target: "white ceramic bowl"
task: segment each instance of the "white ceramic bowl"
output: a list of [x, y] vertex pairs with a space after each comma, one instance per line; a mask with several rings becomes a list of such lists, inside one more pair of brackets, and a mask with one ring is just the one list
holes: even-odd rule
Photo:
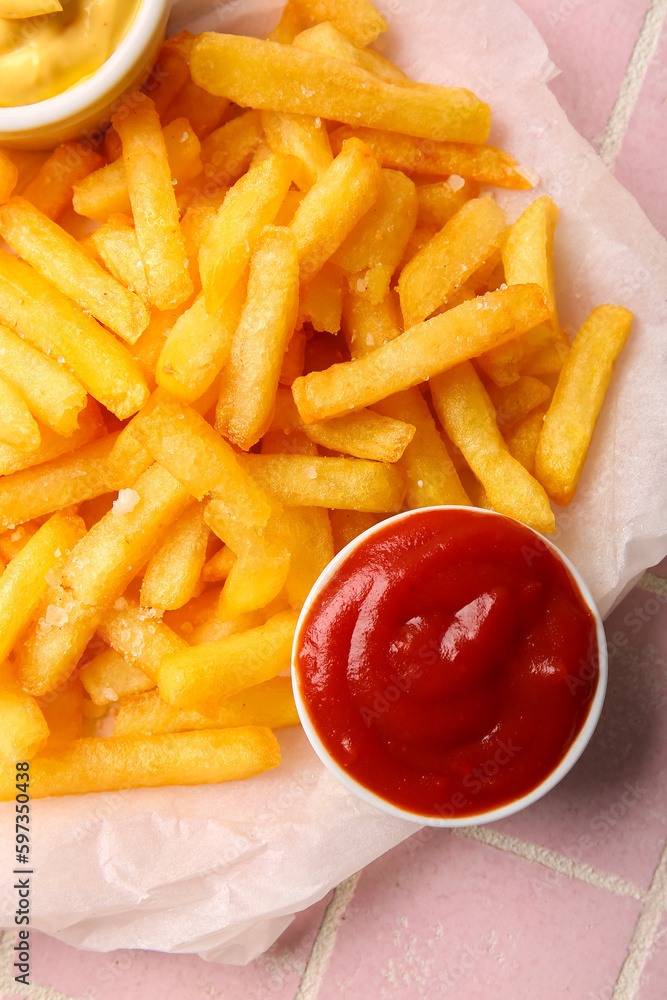
[[142, 81], [147, 70], [154, 60], [163, 38], [172, 0], [142, 0], [132, 25], [118, 47], [96, 72], [79, 84], [58, 95], [36, 103], [16, 107], [0, 108], [0, 145], [26, 149], [46, 149], [66, 140], [82, 136], [84, 140], [95, 141], [98, 129], [108, 124], [109, 117], [121, 103], [123, 94]]
[[[428, 511], [441, 510], [471, 510], [471, 507], [453, 506], [449, 507], [425, 507], [399, 514], [380, 522], [354, 539], [329, 563], [312, 588], [303, 607], [297, 624], [292, 652], [292, 674], [294, 695], [299, 716], [304, 730], [313, 748], [322, 762], [344, 786], [366, 802], [393, 816], [419, 824], [437, 827], [461, 827], [483, 824], [508, 817], [534, 803], [552, 789], [570, 770], [579, 758], [589, 742], [599, 719], [606, 691], [608, 668], [607, 646], [602, 620], [589, 589], [578, 571], [564, 554], [546, 538], [532, 529], [528, 528], [555, 556], [565, 566], [594, 618], [599, 652], [598, 684], [585, 720], [577, 736], [564, 757], [552, 772], [530, 792], [501, 807], [485, 812], [466, 816], [439, 817], [424, 815], [404, 809], [381, 797], [360, 783], [341, 767], [331, 755], [322, 741], [310, 715], [301, 692], [297, 661], [301, 636], [309, 610], [323, 588], [347, 559], [362, 543], [388, 526]], [[511, 520], [503, 515], [475, 507], [475, 513]]]

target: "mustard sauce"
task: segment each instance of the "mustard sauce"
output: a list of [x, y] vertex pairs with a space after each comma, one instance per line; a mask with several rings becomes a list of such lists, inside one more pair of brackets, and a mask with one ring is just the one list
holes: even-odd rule
[[[9, 107], [32, 104], [59, 94], [81, 82], [97, 71], [118, 46], [132, 24], [141, 0], [60, 0], [63, 10], [24, 18], [0, 17], [0, 106]], [[18, 14], [26, 4], [17, 2], [14, 8]], [[2, 3], [1, 8], [8, 8], [10, 4]]]

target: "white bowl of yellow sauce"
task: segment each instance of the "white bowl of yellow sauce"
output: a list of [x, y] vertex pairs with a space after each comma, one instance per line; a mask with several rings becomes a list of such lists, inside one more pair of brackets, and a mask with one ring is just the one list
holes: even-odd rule
[[[0, 145], [29, 149], [49, 148], [60, 142], [77, 137], [96, 143], [127, 91], [143, 81], [154, 61], [163, 38], [170, 7], [170, 0], [60, 0], [61, 10], [53, 10], [58, 0], [0, 0]], [[45, 11], [21, 18], [5, 16], [27, 11]]]

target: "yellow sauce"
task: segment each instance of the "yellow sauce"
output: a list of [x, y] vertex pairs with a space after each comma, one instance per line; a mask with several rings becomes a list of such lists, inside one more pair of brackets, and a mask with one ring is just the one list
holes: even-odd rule
[[0, 106], [9, 107], [35, 103], [61, 93], [92, 75], [107, 59], [118, 46], [132, 24], [141, 0], [61, 0], [63, 11], [19, 19], [0, 18]]

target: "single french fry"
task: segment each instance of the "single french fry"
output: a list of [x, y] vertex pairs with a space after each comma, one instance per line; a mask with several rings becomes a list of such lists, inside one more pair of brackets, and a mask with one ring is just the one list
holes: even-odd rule
[[[308, 320], [316, 331], [335, 334], [340, 330], [341, 322], [344, 278], [342, 270], [328, 260], [311, 280], [301, 286], [299, 302], [299, 323]], [[302, 374], [303, 364], [296, 375]], [[305, 352], [305, 338], [302, 344]], [[289, 382], [283, 384], [290, 384], [293, 379]]]
[[0, 554], [6, 564], [16, 556], [24, 547], [37, 531], [40, 526], [39, 521], [26, 523], [10, 529], [0, 534]]
[[226, 122], [230, 111], [230, 103], [226, 98], [212, 95], [189, 80], [160, 118], [168, 123], [176, 119], [182, 118], [187, 120], [197, 136], [201, 140]]
[[376, 403], [375, 408], [379, 413], [397, 420], [406, 421], [415, 428], [415, 433], [398, 462], [398, 467], [404, 474], [407, 482], [406, 503], [409, 508], [415, 508], [434, 505], [468, 505], [470, 500], [459, 478], [427, 404], [418, 388], [412, 388]]
[[89, 396], [87, 406], [79, 414], [79, 426], [68, 436], [57, 435], [48, 425], [39, 425], [41, 441], [39, 447], [34, 452], [26, 453], [9, 445], [0, 443], [0, 476], [6, 476], [25, 469], [44, 464], [65, 454], [74, 451], [103, 434], [105, 430], [97, 403]]
[[244, 460], [253, 477], [274, 498], [289, 506], [310, 506], [394, 513], [400, 510], [405, 491], [405, 481], [393, 465], [359, 459], [293, 455], [264, 455], [248, 454]]
[[68, 680], [94, 634], [102, 613], [99, 609], [83, 605], [74, 599], [70, 591], [59, 585], [48, 588], [16, 654], [16, 665], [22, 688], [35, 696], [44, 696], [58, 688]]
[[7, 328], [0, 324], [0, 350], [2, 373], [19, 391], [30, 411], [38, 421], [47, 424], [59, 435], [67, 436], [74, 433], [77, 428], [79, 415], [86, 406], [87, 394], [71, 373], [56, 361], [31, 346]]
[[11, 781], [16, 796], [16, 783], [22, 780], [14, 771], [13, 766], [17, 761], [31, 760], [45, 744], [49, 734], [49, 729], [43, 714], [34, 698], [29, 694], [23, 691], [16, 681], [8, 664], [3, 664], [0, 670], [0, 760], [3, 765], [2, 770], [9, 772], [12, 768]]
[[542, 404], [517, 421], [504, 431], [503, 435], [511, 455], [521, 463], [531, 475], [535, 475], [535, 456], [539, 439], [548, 405]]
[[500, 247], [507, 231], [505, 214], [490, 196], [468, 201], [450, 220], [416, 255], [401, 272], [398, 285], [401, 307], [406, 329], [422, 321], [447, 302], [448, 298]]
[[0, 374], [0, 441], [13, 446], [28, 453], [37, 449], [41, 441], [39, 428], [23, 397], [13, 383]]
[[[357, 126], [352, 122], [353, 127], [344, 126], [329, 135], [334, 155], [341, 148], [344, 141], [354, 136], [366, 142], [382, 166], [409, 172], [440, 177], [454, 175], [469, 180], [504, 188], [523, 190], [530, 189], [532, 184], [515, 160], [506, 152], [493, 146], [480, 144], [486, 140], [469, 139], [459, 142], [445, 141], [441, 142], [425, 141], [415, 137], [406, 129], [390, 125], [373, 129]], [[420, 91], [416, 88], [413, 93], [420, 97]], [[408, 132], [404, 136], [397, 132]]]
[[246, 280], [243, 274], [220, 308], [213, 314], [208, 314], [203, 293], [199, 295], [190, 308], [180, 315], [170, 330], [155, 366], [155, 375], [157, 383], [177, 398], [187, 403], [194, 402], [210, 387], [228, 360], [235, 332], [240, 321], [246, 293]]
[[289, 544], [291, 556], [289, 570], [285, 584], [285, 592], [292, 608], [300, 611], [313, 585], [334, 555], [333, 538], [328, 511], [319, 507], [292, 507], [285, 510], [284, 515], [290, 540]]
[[220, 308], [243, 274], [263, 228], [272, 222], [291, 183], [293, 167], [291, 158], [274, 155], [248, 171], [230, 190], [217, 214], [211, 223], [201, 248], [199, 258], [201, 278], [208, 313], [213, 314]]
[[329, 449], [358, 458], [393, 463], [399, 460], [412, 440], [415, 430], [412, 423], [401, 418], [393, 419], [391, 415], [382, 416], [372, 410], [364, 409], [326, 422], [307, 425], [301, 420], [292, 396], [286, 389], [280, 389], [277, 395], [272, 427], [289, 432], [297, 430], [304, 432], [310, 440]]
[[35, 347], [69, 364], [80, 383], [100, 402], [122, 419], [137, 411], [148, 399], [148, 391], [138, 367], [122, 344], [92, 318], [77, 310], [73, 304], [45, 278], [32, 268], [4, 251], [0, 251], [0, 320]]
[[255, 445], [269, 426], [274, 408], [283, 357], [296, 323], [299, 289], [299, 269], [296, 240], [288, 228], [271, 226], [264, 229], [251, 258], [246, 301], [232, 343], [230, 357], [223, 373], [216, 415], [216, 428], [244, 451]]
[[391, 289], [380, 303], [372, 304], [364, 294], [351, 289], [344, 292], [342, 309], [341, 324], [352, 358], [357, 358], [374, 350], [390, 340], [395, 339], [403, 330], [399, 301], [395, 292]]
[[229, 527], [229, 520], [225, 519], [223, 505], [214, 497], [209, 503], [206, 510], [206, 520], [218, 536], [233, 549], [237, 549], [238, 558], [231, 568], [220, 595], [217, 614], [224, 621], [233, 620], [249, 612], [264, 608], [277, 598], [283, 589], [289, 570], [291, 555], [285, 521], [282, 515], [274, 515], [262, 533], [238, 532]]
[[217, 582], [225, 580], [237, 558], [228, 546], [224, 545], [205, 563], [202, 573], [202, 579], [206, 582]]
[[561, 505], [567, 505], [574, 496], [593, 434], [613, 373], [617, 358], [630, 333], [633, 314], [623, 307], [606, 304], [595, 308], [576, 335], [555, 389], [553, 398], [545, 418], [535, 454], [535, 474], [552, 498]]
[[[405, 86], [409, 86], [411, 82], [405, 73], [392, 63], [373, 50], [355, 44], [344, 30], [340, 30], [332, 21], [327, 20], [299, 32], [290, 42], [296, 47], [330, 56], [353, 64], [379, 77], [389, 83]], [[275, 41], [285, 41], [281, 38], [270, 38]], [[333, 18], [337, 14], [332, 10]]]
[[276, 615], [263, 625], [243, 633], [233, 635], [219, 641], [190, 648], [178, 653], [165, 656], [160, 667], [159, 686], [160, 697], [167, 703], [214, 718], [225, 699], [257, 684], [270, 680], [289, 667], [292, 643], [297, 619], [296, 612], [290, 611]]
[[306, 25], [314, 25], [324, 21], [330, 21], [339, 31], [350, 37], [355, 45], [363, 46], [375, 41], [379, 34], [388, 30], [388, 25], [385, 19], [369, 0], [291, 0], [291, 5]]
[[531, 328], [549, 315], [550, 306], [543, 290], [535, 285], [521, 285], [499, 290], [462, 304], [408, 330], [370, 353], [344, 364], [336, 365], [327, 371], [314, 373], [295, 380], [292, 390], [301, 417], [307, 424], [325, 420], [374, 403], [383, 398], [415, 385]]
[[158, 691], [151, 691], [124, 699], [119, 705], [114, 722], [114, 736], [158, 735], [163, 733], [206, 730], [252, 725], [266, 726], [273, 729], [299, 725], [299, 719], [293, 697], [291, 680], [286, 677], [277, 677], [225, 699], [221, 704], [215, 718], [209, 718], [168, 705], [160, 697]]
[[[202, 142], [201, 153], [204, 174], [212, 186], [211, 194], [220, 186], [231, 186], [246, 172], [256, 150], [263, 138], [263, 131], [261, 123], [261, 112], [249, 110], [215, 130]], [[208, 191], [204, 187], [204, 195]]]
[[465, 362], [431, 380], [431, 395], [438, 416], [448, 436], [461, 451], [473, 472], [482, 485], [494, 509], [499, 512], [515, 518], [542, 532], [554, 532], [555, 522], [545, 490], [508, 451], [496, 424], [493, 406], [471, 363]]
[[479, 197], [479, 185], [476, 181], [466, 180], [456, 174], [445, 180], [417, 185], [416, 189], [418, 205], [417, 224], [432, 226], [439, 230], [470, 200]]
[[21, 550], [10, 562], [0, 578], [0, 662], [4, 661], [34, 613], [48, 588], [50, 575], [58, 563], [83, 535], [85, 527], [81, 519], [56, 513], [38, 530]]
[[0, 151], [0, 203], [4, 203], [8, 200], [17, 184], [19, 176], [18, 168], [6, 154]]
[[392, 276], [401, 259], [416, 223], [417, 213], [417, 198], [415, 184], [400, 171], [382, 170], [380, 187], [376, 202], [356, 225], [333, 256], [333, 261], [349, 273], [350, 286], [376, 306], [388, 295]]
[[[279, 746], [270, 729], [259, 727], [240, 727], [230, 729], [130, 738], [114, 737], [104, 738], [86, 737], [71, 743], [66, 750], [36, 757], [31, 763], [31, 794], [32, 798], [141, 787], [158, 787], [166, 785], [194, 785], [244, 779], [277, 766], [280, 760]], [[0, 783], [0, 800], [13, 799], [16, 793], [14, 774], [2, 777]]]
[[299, 14], [292, 0], [288, 0], [282, 10], [280, 19], [278, 23], [267, 35], [267, 39], [285, 44], [291, 44], [296, 35], [306, 27], [305, 23]]
[[290, 225], [297, 241], [301, 280], [305, 282], [311, 279], [334, 253], [377, 198], [380, 187], [381, 173], [377, 162], [363, 143], [354, 141], [346, 145], [318, 181], [308, 192], [299, 206]]
[[85, 690], [95, 705], [102, 706], [113, 704], [122, 699], [150, 690], [155, 687], [155, 681], [139, 668], [131, 664], [120, 654], [113, 649], [108, 648], [80, 668], [79, 675]]
[[130, 110], [130, 114], [121, 121], [119, 114], [113, 119], [123, 145], [123, 162], [127, 179], [127, 187], [151, 300], [158, 309], [172, 308], [187, 300], [194, 287], [187, 271], [187, 260], [179, 225], [179, 216], [172, 180], [172, 174], [158, 116], [153, 104], [148, 98]]
[[188, 62], [193, 39], [192, 33], [186, 30], [170, 37], [161, 46], [156, 63], [148, 78], [144, 87], [155, 105], [158, 114], [162, 116], [190, 79], [190, 75]]
[[[114, 214], [129, 214], [131, 207], [126, 168], [122, 156], [91, 173], [74, 186], [73, 206], [78, 213], [101, 222]], [[169, 167], [170, 185], [177, 191], [200, 173], [202, 168], [200, 143], [188, 120], [180, 117], [161, 130]], [[172, 186], [171, 177], [176, 183]]]
[[228, 97], [242, 106], [322, 117], [349, 124], [392, 129], [430, 139], [466, 142], [486, 142], [490, 129], [490, 112], [488, 106], [469, 91], [462, 88], [429, 87], [421, 89], [390, 84], [365, 70], [331, 57], [275, 42], [209, 32], [200, 35], [193, 46], [190, 65], [193, 81], [213, 93]]
[[110, 491], [110, 474], [105, 464], [117, 435], [109, 435], [42, 464], [26, 468], [0, 478], [0, 530], [39, 517]]
[[123, 215], [111, 215], [91, 236], [92, 242], [102, 261], [111, 274], [132, 293], [136, 293], [145, 304], [150, 304], [148, 285], [136, 232], [130, 220]]
[[140, 598], [142, 604], [160, 609], [173, 609], [184, 606], [192, 597], [203, 570], [210, 529], [204, 520], [204, 503], [195, 503], [186, 510], [174, 524], [168, 537], [149, 562], [143, 579]]
[[149, 322], [149, 315], [141, 300], [105, 271], [83, 251], [75, 239], [24, 199], [14, 198], [0, 208], [0, 232], [15, 252], [47, 278], [62, 292], [71, 298], [98, 320], [127, 341], [134, 343]]
[[371, 513], [352, 510], [343, 510], [331, 509], [329, 513], [334, 545], [334, 553], [338, 553], [351, 541], [363, 532], [377, 523], [381, 518]]
[[168, 626], [159, 619], [154, 608], [141, 607], [136, 601], [120, 598], [115, 602], [114, 607], [107, 610], [100, 620], [99, 635], [110, 647], [123, 657], [130, 666], [142, 671], [146, 677], [155, 682], [159, 675], [161, 662], [166, 655], [183, 651], [187, 648], [187, 642]]
[[306, 115], [295, 115], [264, 110], [261, 114], [262, 127], [272, 153], [295, 156], [297, 162], [293, 176], [294, 182], [301, 191], [308, 191], [330, 165], [333, 159], [327, 131], [323, 121]]
[[34, 177], [20, 193], [40, 211], [49, 218], [55, 220], [72, 200], [74, 187], [88, 175], [102, 167], [104, 163], [103, 157], [86, 143], [66, 142], [56, 148], [39, 169]]
[[149, 325], [133, 346], [129, 345], [128, 350], [137, 363], [150, 391], [154, 391], [156, 387], [155, 371], [158, 360], [170, 332], [183, 311], [182, 309], [163, 311], [153, 311]]
[[45, 697], [36, 700], [45, 720], [49, 731], [48, 740], [42, 749], [46, 753], [82, 737], [84, 690], [80, 678], [76, 675], [72, 675], [65, 683]]
[[559, 327], [555, 297], [553, 258], [554, 233], [558, 217], [558, 208], [549, 196], [542, 196], [531, 203], [510, 228], [502, 249], [502, 260], [507, 284], [517, 284], [531, 282], [538, 284], [543, 288], [549, 297], [553, 312], [545, 324], [558, 333]]
[[487, 390], [496, 411], [496, 418], [498, 426], [502, 433], [513, 424], [527, 416], [531, 411], [550, 398], [551, 392], [550, 387], [538, 379], [522, 375], [518, 380], [504, 387], [498, 387], [492, 382], [487, 386]]

